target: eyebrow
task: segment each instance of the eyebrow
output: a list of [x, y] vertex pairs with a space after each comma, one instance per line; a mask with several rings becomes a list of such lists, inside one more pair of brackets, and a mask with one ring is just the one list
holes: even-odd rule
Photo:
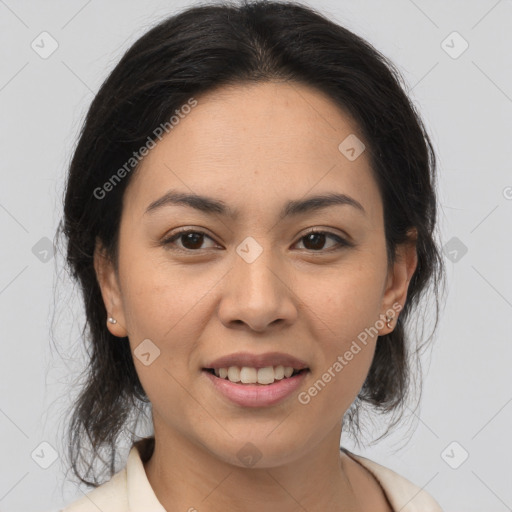
[[[215, 214], [236, 219], [239, 215], [239, 211], [230, 207], [224, 202], [210, 197], [180, 192], [171, 190], [148, 206], [144, 214], [151, 213], [163, 207], [176, 205], [187, 206], [209, 214]], [[347, 205], [355, 208], [364, 215], [366, 215], [366, 211], [360, 202], [345, 194], [335, 193], [324, 194], [312, 196], [305, 199], [288, 201], [281, 210], [279, 218], [282, 219], [314, 211], [318, 211], [331, 206]]]

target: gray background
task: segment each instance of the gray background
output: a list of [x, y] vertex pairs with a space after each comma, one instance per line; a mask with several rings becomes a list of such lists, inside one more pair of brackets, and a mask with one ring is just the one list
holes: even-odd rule
[[[449, 291], [432, 352], [425, 355], [425, 380], [422, 404], [409, 423], [377, 446], [356, 451], [396, 470], [435, 496], [446, 511], [512, 511], [511, 435], [512, 391], [510, 383], [512, 283], [510, 262], [512, 202], [512, 65], [512, 4], [511, 0], [451, 1], [395, 0], [391, 2], [321, 0], [311, 4], [366, 39], [396, 63], [407, 81], [409, 92], [424, 119], [439, 156], [441, 216], [440, 231], [445, 250]], [[66, 171], [82, 119], [96, 91], [125, 49], [159, 19], [193, 3], [189, 1], [119, 1], [77, 0], [36, 2], [0, 0], [0, 132], [1, 166], [0, 209], [0, 325], [2, 338], [0, 408], [0, 511], [53, 511], [88, 490], [65, 481], [62, 453], [63, 415], [70, 402], [70, 382], [81, 368], [78, 327], [83, 317], [77, 295], [62, 269], [62, 256], [51, 253], [51, 242], [61, 214], [61, 195]], [[52, 49], [49, 36], [38, 36], [45, 30], [59, 44], [55, 53], [44, 59], [30, 45]], [[464, 39], [470, 45], [461, 55]]]

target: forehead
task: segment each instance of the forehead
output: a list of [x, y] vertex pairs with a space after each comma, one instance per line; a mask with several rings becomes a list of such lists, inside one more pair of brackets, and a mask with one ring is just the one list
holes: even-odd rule
[[234, 206], [273, 201], [283, 197], [296, 199], [313, 192], [337, 191], [355, 196], [371, 214], [379, 215], [380, 199], [365, 150], [352, 162], [338, 147], [349, 136], [363, 140], [357, 125], [350, 116], [320, 91], [297, 83], [266, 82], [257, 84], [224, 87], [195, 98], [198, 102], [143, 159], [125, 194], [130, 196], [130, 204], [141, 211], [169, 189], [179, 189], [185, 192], [217, 197]]

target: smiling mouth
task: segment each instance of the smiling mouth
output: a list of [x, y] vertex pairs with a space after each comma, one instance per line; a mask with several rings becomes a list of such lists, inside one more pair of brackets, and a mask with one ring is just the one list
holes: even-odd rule
[[280, 365], [275, 367], [270, 366], [263, 368], [239, 367], [234, 366], [227, 368], [206, 368], [202, 369], [220, 379], [229, 381], [236, 384], [244, 385], [248, 384], [266, 386], [282, 381], [290, 379], [298, 375], [309, 371], [309, 368], [299, 369], [295, 369], [291, 367], [284, 367]]

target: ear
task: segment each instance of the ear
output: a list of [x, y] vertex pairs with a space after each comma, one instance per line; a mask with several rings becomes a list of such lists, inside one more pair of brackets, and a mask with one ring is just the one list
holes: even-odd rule
[[406, 301], [409, 284], [413, 274], [417, 266], [417, 253], [416, 249], [417, 235], [417, 231], [415, 227], [408, 231], [408, 239], [403, 243], [397, 246], [395, 262], [391, 267], [388, 272], [382, 303], [383, 316], [389, 315], [394, 317], [390, 322], [391, 327], [384, 326], [379, 335], [387, 334], [393, 330], [393, 325], [396, 325], [399, 312], [403, 307]]
[[[113, 264], [106, 254], [106, 250], [97, 236], [94, 253], [94, 266], [98, 282], [100, 287], [103, 300], [107, 314], [105, 321], [108, 329], [114, 336], [121, 337], [127, 336], [126, 325], [122, 300], [122, 296], [119, 285], [118, 277]], [[107, 317], [113, 317], [117, 323], [108, 322]]]

